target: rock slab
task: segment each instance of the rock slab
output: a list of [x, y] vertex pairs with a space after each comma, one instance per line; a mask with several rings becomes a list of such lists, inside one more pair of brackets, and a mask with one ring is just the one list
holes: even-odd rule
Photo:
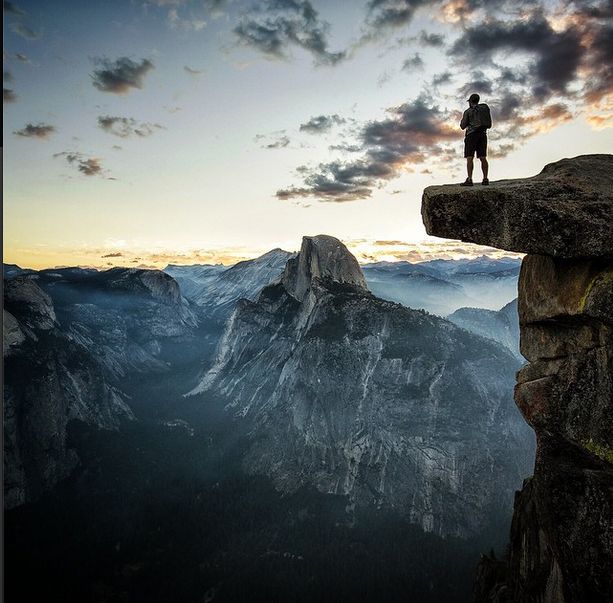
[[548, 255], [561, 258], [613, 258], [613, 155], [600, 154], [581, 156], [548, 164], [538, 175], [528, 178], [496, 181], [487, 186], [462, 187], [457, 185], [429, 186], [424, 191], [422, 201], [422, 218], [428, 234], [440, 237], [485, 245], [516, 252]]

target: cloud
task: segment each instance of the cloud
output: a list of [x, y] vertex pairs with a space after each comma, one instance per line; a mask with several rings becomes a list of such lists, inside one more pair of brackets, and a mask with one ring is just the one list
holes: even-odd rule
[[205, 71], [192, 68], [186, 65], [183, 68], [186, 73], [193, 76], [198, 76], [200, 75]]
[[529, 67], [532, 84], [532, 94], [537, 98], [546, 98], [554, 94], [566, 94], [568, 85], [576, 78], [583, 54], [580, 31], [572, 27], [559, 31], [555, 30], [541, 13], [528, 20], [521, 19], [509, 21], [489, 20], [465, 29], [463, 34], [455, 42], [449, 51], [450, 55], [463, 59], [470, 65], [491, 63], [494, 57], [501, 53], [525, 52], [530, 54], [533, 60]]
[[290, 143], [290, 140], [288, 136], [284, 134], [284, 131], [280, 131], [280, 132], [269, 135], [265, 135], [261, 134], [256, 135], [254, 141], [259, 142], [269, 138], [269, 142], [265, 142], [259, 146], [264, 149], [278, 149], [287, 147]]
[[445, 36], [441, 34], [429, 33], [422, 29], [418, 38], [419, 42], [424, 45], [432, 47], [437, 48], [443, 47], [445, 43]]
[[102, 258], [110, 258], [123, 257], [124, 254], [121, 252], [111, 252], [113, 253], [109, 253], [99, 256]]
[[3, 81], [10, 82], [14, 80], [13, 76], [12, 75], [10, 71], [4, 70], [3, 73]]
[[446, 71], [433, 75], [431, 83], [433, 87], [436, 87], [445, 84], [450, 83], [453, 77], [452, 73], [449, 71]]
[[477, 245], [451, 240], [429, 241], [376, 240], [366, 239], [345, 239], [344, 242], [361, 264], [382, 261], [405, 261], [416, 263], [438, 259], [470, 259], [481, 257], [485, 255], [493, 259], [508, 258], [519, 259], [522, 255], [499, 250], [489, 247]]
[[3, 0], [3, 12], [12, 14], [16, 16], [23, 16], [27, 14], [24, 11], [11, 2], [6, 0]]
[[138, 63], [126, 57], [122, 57], [113, 62], [107, 58], [97, 58], [93, 59], [94, 64], [99, 66], [91, 75], [93, 86], [104, 92], [119, 94], [123, 94], [127, 93], [132, 89], [142, 89], [144, 78], [149, 71], [154, 68], [154, 64], [148, 59], [143, 59]]
[[156, 130], [163, 129], [161, 125], [156, 123], [140, 122], [133, 118], [114, 116], [98, 116], [98, 126], [105, 131], [121, 138], [127, 138], [132, 136], [143, 137], [147, 137], [153, 134]]
[[40, 34], [34, 31], [22, 23], [15, 22], [10, 24], [10, 30], [14, 33], [28, 40], [34, 40], [39, 38]]
[[191, 16], [188, 18], [181, 17], [177, 8], [173, 8], [169, 10], [167, 19], [172, 29], [179, 29], [185, 31], [201, 31], [207, 24], [206, 20], [197, 17]]
[[376, 32], [383, 33], [382, 29], [395, 28], [408, 24], [413, 18], [417, 9], [421, 7], [432, 3], [431, 0], [369, 0], [367, 4], [367, 26], [372, 35]]
[[23, 137], [30, 138], [47, 139], [50, 135], [56, 131], [55, 127], [51, 125], [47, 124], [40, 123], [36, 125], [29, 123], [24, 127], [20, 130], [15, 131], [14, 134]]
[[387, 110], [390, 118], [366, 122], [358, 133], [358, 142], [364, 155], [351, 161], [336, 160], [313, 167], [301, 166], [296, 171], [303, 179], [303, 186], [294, 186], [277, 191], [276, 196], [282, 200], [310, 197], [327, 202], [346, 202], [369, 198], [376, 187], [380, 187], [387, 181], [410, 169], [412, 164], [422, 163], [427, 156], [443, 154], [445, 150], [441, 145], [450, 140], [457, 140], [458, 132], [450, 124], [450, 115], [431, 103], [426, 97], [421, 96], [415, 100]]
[[613, 94], [613, 24], [602, 26], [597, 25], [587, 33], [589, 42], [586, 59], [587, 71], [586, 79], [585, 96], [588, 102], [596, 103], [604, 98]]
[[299, 47], [310, 53], [318, 65], [335, 65], [347, 57], [345, 51], [333, 52], [328, 50], [329, 23], [321, 20], [317, 12], [308, 0], [266, 0], [260, 5], [256, 5], [241, 21], [233, 30], [239, 44], [256, 49], [269, 58], [278, 59], [288, 59], [288, 51], [290, 47]]
[[460, 94], [467, 97], [471, 94], [475, 92], [479, 93], [480, 95], [493, 93], [493, 81], [485, 75], [482, 71], [476, 70], [473, 74], [472, 72], [473, 77], [470, 81], [461, 86], [459, 90]]
[[602, 115], [591, 115], [586, 118], [587, 122], [592, 125], [594, 129], [600, 130], [606, 128], [613, 127], [613, 113]]
[[81, 173], [86, 176], [104, 176], [104, 171], [99, 158], [91, 157], [87, 157], [78, 152], [61, 152], [53, 155], [54, 158], [58, 158], [62, 157], [66, 159], [67, 162], [75, 167]]
[[409, 244], [405, 241], [397, 240], [377, 240], [372, 243], [375, 246], [405, 246]]
[[411, 72], [417, 69], [423, 69], [425, 63], [418, 52], [411, 57], [407, 59], [403, 62], [402, 69], [406, 71]]
[[21, 53], [15, 53], [14, 57], [18, 59], [21, 62], [26, 63], [30, 63], [30, 61], [28, 57], [25, 54]]
[[343, 124], [346, 120], [336, 114], [331, 115], [321, 115], [313, 117], [306, 122], [300, 125], [299, 130], [305, 132], [312, 134], [317, 134], [328, 131], [335, 125]]
[[11, 103], [16, 101], [18, 97], [12, 89], [4, 88], [3, 86], [3, 103]]

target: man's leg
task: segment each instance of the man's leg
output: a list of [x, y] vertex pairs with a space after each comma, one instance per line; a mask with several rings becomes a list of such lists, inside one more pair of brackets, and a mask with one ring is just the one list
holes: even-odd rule
[[483, 173], [483, 179], [488, 179], [488, 175], [489, 165], [487, 159], [487, 157], [480, 157], [482, 171]]
[[472, 156], [466, 158], [467, 162], [467, 176], [469, 180], [472, 180], [472, 177], [474, 165], [474, 160]]

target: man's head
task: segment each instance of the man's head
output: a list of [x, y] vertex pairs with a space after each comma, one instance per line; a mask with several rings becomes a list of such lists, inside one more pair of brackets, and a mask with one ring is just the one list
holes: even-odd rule
[[480, 98], [479, 94], [474, 93], [472, 94], [471, 94], [468, 100], [470, 106], [475, 106], [479, 103], [480, 99]]

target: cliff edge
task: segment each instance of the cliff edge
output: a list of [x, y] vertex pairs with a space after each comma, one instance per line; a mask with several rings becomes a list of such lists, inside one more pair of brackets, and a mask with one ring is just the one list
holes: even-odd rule
[[603, 601], [613, 593], [613, 372], [613, 155], [587, 155], [548, 164], [539, 175], [531, 178], [493, 182], [490, 187], [461, 188], [453, 185], [428, 187], [423, 193], [422, 214], [428, 234], [528, 253], [522, 262], [518, 290], [521, 352], [529, 362], [518, 373], [514, 399], [526, 420], [538, 436], [534, 473], [516, 495], [508, 558], [502, 561], [484, 556], [478, 569], [474, 601], [561, 603]]

